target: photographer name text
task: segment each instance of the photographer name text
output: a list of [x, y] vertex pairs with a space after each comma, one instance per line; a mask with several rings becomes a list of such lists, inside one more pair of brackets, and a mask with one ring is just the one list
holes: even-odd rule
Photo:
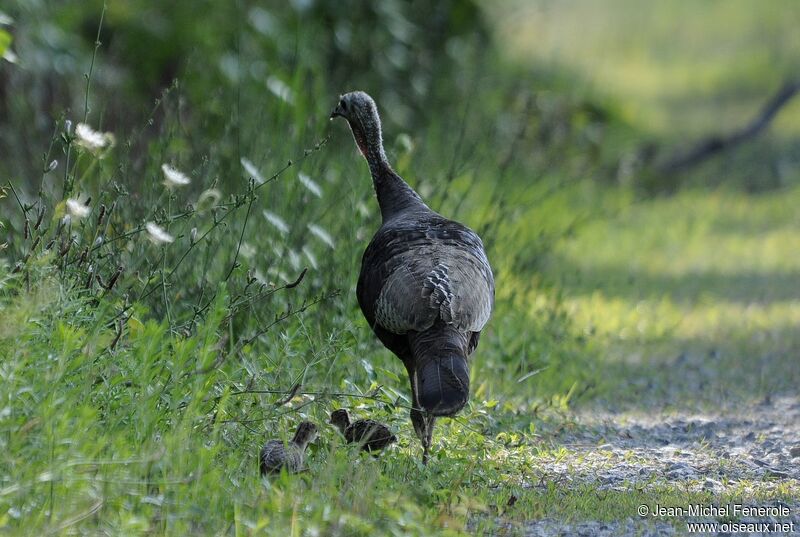
[[706, 504], [689, 504], [685, 506], [668, 506], [657, 504], [650, 506], [644, 504], [639, 506], [638, 514], [643, 517], [649, 515], [656, 518], [674, 518], [697, 517], [708, 518], [743, 517], [764, 519], [765, 518], [785, 518], [791, 515], [790, 507], [784, 505], [758, 506], [733, 503], [720, 505]]

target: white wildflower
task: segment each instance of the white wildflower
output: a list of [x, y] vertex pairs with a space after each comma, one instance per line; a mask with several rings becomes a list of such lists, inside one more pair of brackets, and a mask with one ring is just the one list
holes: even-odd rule
[[415, 146], [413, 139], [407, 133], [402, 133], [397, 136], [397, 143], [402, 149], [403, 153], [411, 153]]
[[52, 160], [48, 166], [46, 170], [46, 173], [48, 173], [56, 169], [58, 165], [58, 160]]
[[254, 257], [257, 252], [255, 247], [246, 242], [242, 242], [240, 249], [240, 253], [242, 257], [246, 259], [250, 259]]
[[266, 36], [270, 36], [275, 32], [276, 26], [276, 22], [273, 16], [269, 12], [262, 8], [258, 7], [254, 7], [249, 11], [248, 16], [249, 21], [257, 31]]
[[6, 49], [1, 57], [10, 63], [14, 64], [18, 63], [19, 59], [19, 58], [15, 52], [9, 48], [6, 48]]
[[299, 172], [298, 178], [303, 185], [312, 193], [316, 196], [320, 198], [322, 197], [322, 191], [318, 184], [307, 175]]
[[[290, 282], [294, 280], [294, 278], [290, 278], [288, 274], [274, 266], [267, 270], [267, 274], [270, 276], [273, 276], [285, 282]], [[273, 287], [275, 286], [274, 282], [270, 279], [269, 285]]]
[[167, 164], [162, 164], [161, 169], [165, 179], [163, 184], [168, 188], [172, 188], [189, 185], [191, 181], [189, 177], [177, 169]]
[[253, 274], [254, 278], [260, 283], [265, 285], [268, 284], [268, 280], [266, 276], [258, 269], [256, 269]]
[[290, 264], [292, 268], [296, 270], [300, 268], [301, 260], [300, 255], [294, 250], [290, 248], [288, 251], [288, 259]]
[[262, 184], [266, 181], [256, 166], [248, 158], [242, 157], [240, 161], [248, 176], [252, 177], [256, 182], [258, 184]]
[[271, 92], [277, 97], [289, 104], [293, 104], [294, 98], [291, 88], [286, 83], [274, 76], [270, 76], [266, 81], [266, 85], [270, 92]]
[[66, 208], [70, 216], [77, 219], [83, 218], [89, 215], [91, 211], [90, 207], [85, 205], [76, 199], [71, 198], [66, 200]]
[[358, 212], [362, 217], [366, 217], [370, 215], [371, 211], [369, 207], [362, 201], [359, 201], [356, 207]]
[[165, 231], [163, 228], [152, 222], [148, 222], [145, 227], [152, 241], [157, 244], [171, 243], [174, 241], [174, 237]]
[[274, 226], [283, 234], [289, 233], [290, 229], [287, 223], [279, 216], [267, 210], [263, 210], [263, 214], [267, 220]]
[[312, 267], [317, 270], [318, 266], [317, 258], [308, 246], [304, 245], [302, 248], [302, 252], [304, 253]]
[[114, 139], [112, 133], [104, 133], [96, 131], [84, 123], [79, 123], [75, 129], [76, 140], [75, 141], [76, 145], [80, 146], [93, 153], [96, 153], [112, 145]]
[[203, 212], [212, 208], [218, 204], [222, 197], [221, 191], [211, 188], [213, 189], [208, 189], [202, 192], [197, 201], [196, 206], [198, 212]]
[[274, 254], [276, 258], [282, 258], [284, 254], [285, 249], [284, 245], [271, 240], [268, 243]]
[[331, 248], [335, 248], [335, 245], [333, 239], [329, 233], [325, 230], [319, 226], [315, 224], [308, 224], [308, 228], [310, 232], [316, 236]]

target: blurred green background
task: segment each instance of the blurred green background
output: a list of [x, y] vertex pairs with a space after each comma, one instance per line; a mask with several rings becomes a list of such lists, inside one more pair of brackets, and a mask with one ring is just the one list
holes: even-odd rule
[[[540, 514], [627, 517], [621, 509], [592, 513], [596, 505], [571, 489], [531, 490], [523, 474], [542, 452], [563, 453], [546, 435], [570, 424], [571, 408], [718, 404], [788, 389], [797, 384], [800, 255], [797, 204], [800, 182], [800, 98], [789, 102], [761, 135], [679, 173], [660, 174], [655, 164], [711, 135], [731, 132], [749, 122], [785, 81], [800, 77], [800, 10], [792, 0], [524, 1], [292, 1], [12, 0], [0, 7], [0, 185], [10, 185], [0, 197], [0, 377], [0, 530], [171, 534], [271, 532], [282, 535], [456, 534]], [[345, 126], [327, 119], [340, 94], [357, 88], [369, 92], [379, 104], [390, 162], [433, 208], [474, 228], [483, 238], [498, 281], [496, 311], [473, 362], [473, 399], [460, 418], [440, 425], [434, 469], [422, 469], [407, 417], [407, 380], [399, 362], [376, 342], [358, 311], [354, 291], [362, 251], [380, 221], [368, 173]], [[353, 461], [327, 433], [312, 452], [309, 475], [264, 483], [254, 473], [256, 453], [266, 436], [286, 438], [300, 418], [321, 422], [339, 405], [386, 420], [401, 433], [400, 447], [379, 461]], [[707, 393], [695, 390], [693, 370], [674, 375], [675, 353], [713, 353], [724, 374]], [[99, 156], [78, 148], [74, 135], [78, 122], [114, 136], [115, 144]], [[165, 189], [161, 165], [175, 166], [191, 179], [187, 187]], [[146, 239], [145, 222], [158, 222], [176, 240], [159, 246]], [[85, 203], [91, 215], [64, 223], [66, 197]], [[304, 387], [288, 403], [267, 390], [287, 390], [299, 382]], [[524, 507], [508, 514], [503, 507], [513, 494]], [[308, 268], [300, 286], [284, 288]]]

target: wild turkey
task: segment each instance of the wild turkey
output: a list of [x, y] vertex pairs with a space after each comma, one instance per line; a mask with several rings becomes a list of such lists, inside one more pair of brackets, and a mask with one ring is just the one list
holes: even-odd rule
[[303, 469], [306, 446], [317, 437], [317, 427], [313, 423], [305, 421], [300, 423], [292, 440], [288, 445], [280, 440], [269, 440], [260, 452], [260, 475], [279, 473], [284, 466], [291, 474]]
[[360, 419], [351, 423], [348, 411], [344, 409], [339, 409], [331, 413], [330, 419], [330, 423], [337, 427], [345, 438], [348, 443], [360, 444], [362, 450], [370, 452], [380, 451], [392, 443], [396, 442], [397, 438], [386, 425], [371, 419]]
[[494, 279], [481, 239], [475, 232], [461, 224], [445, 218], [430, 209], [421, 198], [389, 165], [383, 148], [380, 117], [373, 99], [364, 92], [357, 91], [343, 95], [330, 118], [340, 116], [347, 120], [358, 148], [368, 164], [382, 217], [382, 224], [364, 252], [357, 288], [358, 302], [365, 317], [380, 341], [403, 361], [409, 376], [413, 400], [411, 419], [416, 433], [423, 445], [423, 462], [427, 462], [434, 421], [437, 416], [452, 416], [466, 404], [469, 394], [469, 357], [478, 345], [479, 334], [491, 316], [494, 299]]

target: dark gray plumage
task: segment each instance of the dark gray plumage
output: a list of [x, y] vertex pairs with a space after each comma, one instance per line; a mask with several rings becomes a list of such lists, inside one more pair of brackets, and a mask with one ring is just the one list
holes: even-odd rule
[[304, 466], [305, 450], [308, 444], [317, 437], [317, 426], [310, 422], [301, 422], [291, 442], [287, 444], [280, 440], [269, 440], [260, 452], [260, 475], [278, 473], [285, 467], [290, 474], [302, 470]]
[[357, 287], [358, 305], [381, 342], [404, 362], [409, 376], [414, 404], [411, 417], [416, 433], [423, 443], [423, 458], [426, 462], [435, 417], [455, 415], [466, 403], [469, 395], [469, 357], [477, 346], [480, 333], [490, 317], [494, 300], [494, 284], [493, 275], [480, 238], [470, 229], [431, 210], [420, 197], [389, 165], [383, 147], [380, 120], [375, 102], [364, 92], [352, 92], [342, 96], [331, 117], [341, 116], [347, 120], [357, 145], [368, 163], [382, 217], [382, 224], [365, 251]]
[[389, 445], [397, 441], [396, 437], [386, 425], [371, 419], [361, 419], [351, 422], [347, 410], [343, 409], [338, 409], [331, 413], [330, 423], [337, 427], [345, 438], [348, 443], [360, 444], [362, 450], [370, 452], [380, 451]]

